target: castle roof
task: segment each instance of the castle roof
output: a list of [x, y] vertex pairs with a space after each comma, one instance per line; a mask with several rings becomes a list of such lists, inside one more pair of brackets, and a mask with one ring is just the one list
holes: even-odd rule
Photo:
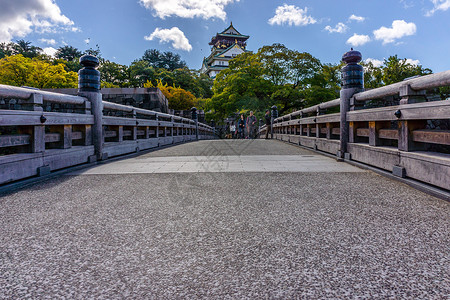
[[216, 35], [212, 37], [211, 42], [208, 44], [213, 45], [214, 45], [216, 41], [220, 38], [231, 39], [237, 39], [241, 41], [244, 41], [248, 39], [250, 37], [246, 35], [242, 35], [233, 25], [231, 21], [231, 24], [223, 31], [219, 33], [216, 33]]

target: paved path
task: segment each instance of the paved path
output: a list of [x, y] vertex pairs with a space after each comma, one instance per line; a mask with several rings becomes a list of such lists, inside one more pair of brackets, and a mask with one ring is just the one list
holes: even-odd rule
[[118, 299], [231, 298], [235, 299], [284, 298], [448, 299], [450, 293], [449, 254], [450, 204], [446, 202], [417, 191], [403, 184], [383, 177], [281, 142], [259, 140], [255, 141], [207, 141], [176, 146], [128, 159], [104, 164], [29, 187], [0, 198], [0, 299]]

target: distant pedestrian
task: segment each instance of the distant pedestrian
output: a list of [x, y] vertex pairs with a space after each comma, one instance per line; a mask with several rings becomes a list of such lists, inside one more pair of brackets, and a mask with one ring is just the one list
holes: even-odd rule
[[250, 111], [250, 115], [247, 118], [247, 126], [248, 138], [254, 139], [253, 138], [255, 137], [255, 133], [257, 124], [257, 121], [256, 116], [253, 115], [253, 111]]
[[240, 118], [238, 121], [238, 134], [239, 138], [244, 139], [245, 137], [246, 120], [245, 119], [243, 113], [242, 115], [241, 113]]
[[266, 110], [265, 116], [266, 132], [265, 139], [268, 139], [269, 134], [271, 131], [271, 118], [270, 111], [268, 110]]

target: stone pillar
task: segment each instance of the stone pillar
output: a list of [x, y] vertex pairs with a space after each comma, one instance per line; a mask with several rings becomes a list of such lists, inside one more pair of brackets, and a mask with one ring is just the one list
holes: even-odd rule
[[[30, 143], [31, 147], [31, 152], [34, 153], [45, 152], [45, 123], [46, 119], [42, 112], [41, 121], [42, 125], [31, 126], [29, 127], [19, 127], [19, 133], [22, 133], [30, 135], [31, 139]], [[40, 94], [32, 94], [28, 102], [31, 110], [36, 111], [43, 112], [43, 96]]]
[[104, 142], [102, 126], [103, 109], [102, 96], [100, 89], [100, 72], [95, 69], [99, 66], [99, 61], [97, 57], [90, 55], [83, 55], [80, 59], [80, 63], [83, 67], [78, 73], [79, 77], [78, 84], [78, 95], [87, 98], [91, 103], [91, 111], [94, 117], [94, 123], [92, 127], [92, 134], [96, 157], [98, 160], [102, 160], [105, 156], [103, 154], [103, 146]]
[[270, 127], [271, 133], [270, 131], [271, 135], [271, 139], [273, 139], [273, 135], [274, 129], [273, 131], [274, 121], [277, 117], [278, 119], [278, 112], [276, 104], [275, 106], [274, 104], [271, 108], [271, 129]]
[[341, 69], [342, 77], [340, 96], [340, 148], [337, 154], [338, 158], [342, 159], [347, 151], [347, 146], [349, 139], [349, 125], [347, 121], [347, 113], [350, 109], [350, 99], [357, 93], [363, 91], [364, 87], [364, 76], [363, 67], [358, 64], [362, 59], [362, 54], [358, 51], [354, 51], [352, 47], [351, 51], [347, 52], [343, 55], [342, 60], [347, 64]]
[[199, 140], [199, 136], [198, 119], [197, 109], [196, 107], [192, 107], [191, 110], [192, 118], [195, 122], [195, 134], [196, 140]]
[[405, 86], [401, 86], [399, 92], [399, 96], [401, 97], [400, 104], [411, 104], [415, 103], [424, 102], [426, 101], [426, 90], [415, 91], [411, 89], [410, 85], [403, 85]]
[[155, 135], [156, 138], [159, 138], [159, 132], [160, 126], [159, 128], [160, 123], [159, 122], [159, 117], [156, 113], [155, 119], [156, 121], [156, 125], [157, 125], [155, 129], [156, 130]]

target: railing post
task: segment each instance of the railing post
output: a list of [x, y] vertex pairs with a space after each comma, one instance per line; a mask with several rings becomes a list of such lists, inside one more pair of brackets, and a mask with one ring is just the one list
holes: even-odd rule
[[103, 151], [103, 146], [104, 142], [102, 126], [103, 110], [102, 95], [100, 91], [100, 72], [95, 69], [99, 66], [99, 61], [97, 57], [90, 55], [83, 55], [80, 59], [80, 63], [84, 67], [77, 73], [79, 74], [78, 85], [78, 95], [87, 98], [91, 103], [91, 112], [94, 117], [94, 123], [92, 127], [92, 133], [93, 141], [96, 157], [99, 161], [104, 158]]
[[415, 91], [409, 86], [411, 85], [403, 85], [402, 87], [401, 85], [399, 92], [399, 96], [401, 97], [400, 104], [410, 104], [414, 103], [425, 102], [426, 100], [426, 90]]
[[[31, 152], [34, 153], [45, 152], [45, 118], [41, 118], [42, 125], [38, 125], [34, 126], [19, 128], [19, 133], [29, 134], [31, 138], [30, 145], [31, 143]], [[31, 107], [31, 111], [38, 111], [43, 112], [43, 107], [42, 109], [43, 101], [43, 96], [39, 94], [32, 94], [28, 102]], [[44, 116], [44, 114], [41, 115]]]
[[271, 133], [271, 139], [273, 139], [273, 137], [274, 129], [273, 131], [274, 125], [274, 121], [278, 116], [277, 106], [275, 105], [274, 104], [271, 108], [271, 129], [270, 127]]
[[159, 127], [160, 123], [159, 122], [159, 118], [158, 114], [155, 115], [156, 125], [157, 125], [155, 131], [156, 129], [155, 136], [157, 138], [159, 138], [159, 132], [160, 128]]
[[326, 124], [326, 139], [330, 140], [332, 136], [332, 124], [328, 122]]
[[139, 122], [137, 120], [137, 113], [135, 109], [133, 109], [132, 112], [132, 116], [133, 118], [136, 122], [135, 126], [132, 127], [132, 139], [136, 141], [138, 136], [137, 134]]
[[193, 107], [191, 108], [192, 118], [195, 122], [195, 134], [196, 140], [199, 140], [199, 136], [198, 119], [197, 108], [195, 107]]
[[343, 55], [342, 59], [347, 65], [342, 68], [342, 78], [340, 96], [340, 147], [336, 157], [343, 159], [345, 154], [347, 151], [347, 145], [349, 141], [349, 125], [347, 121], [347, 113], [350, 109], [350, 100], [354, 94], [364, 90], [364, 76], [363, 67], [358, 64], [362, 59], [361, 53], [352, 49]]

